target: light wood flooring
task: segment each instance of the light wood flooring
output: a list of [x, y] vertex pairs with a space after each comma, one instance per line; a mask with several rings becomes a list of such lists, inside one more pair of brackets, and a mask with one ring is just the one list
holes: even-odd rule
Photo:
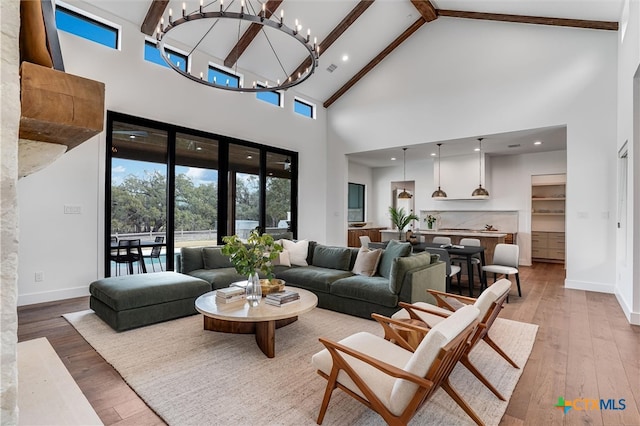
[[[500, 425], [581, 425], [640, 425], [640, 327], [628, 325], [614, 295], [564, 289], [564, 265], [537, 263], [530, 267], [520, 267], [523, 298], [518, 297], [514, 289], [501, 317], [540, 325], [533, 350]], [[107, 425], [151, 425], [164, 423], [127, 385], [115, 370], [101, 358], [60, 314], [88, 309], [88, 297], [22, 307], [18, 309], [18, 340], [22, 341], [46, 336], [102, 420]], [[554, 406], [561, 396], [568, 400], [581, 398], [625, 400], [626, 410], [571, 410], [566, 414]]]

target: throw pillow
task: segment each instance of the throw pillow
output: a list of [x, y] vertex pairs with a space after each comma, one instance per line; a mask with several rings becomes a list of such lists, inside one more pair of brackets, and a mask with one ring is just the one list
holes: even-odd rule
[[312, 260], [312, 265], [325, 268], [348, 271], [350, 266], [351, 252], [348, 248], [340, 247], [332, 247], [321, 245], [317, 245], [314, 250]]
[[182, 247], [181, 250], [181, 267], [179, 272], [186, 274], [192, 271], [204, 268], [202, 248], [198, 247]]
[[369, 276], [373, 276], [376, 272], [379, 261], [382, 253], [381, 249], [370, 250], [364, 247], [361, 247], [358, 252], [357, 256], [352, 272], [358, 275]]
[[409, 272], [418, 268], [431, 264], [431, 257], [429, 253], [424, 252], [414, 256], [397, 257], [393, 260], [390, 272], [389, 283], [389, 290], [395, 294], [399, 294], [407, 274]]
[[213, 269], [233, 267], [233, 263], [231, 261], [227, 256], [223, 254], [220, 248], [204, 248], [202, 253], [204, 265], [204, 269]]
[[290, 261], [291, 265], [304, 266], [308, 265], [306, 260], [308, 255], [308, 250], [309, 240], [302, 240], [295, 242], [288, 240], [283, 239], [282, 242], [283, 248], [289, 252]]
[[398, 257], [405, 257], [410, 255], [412, 248], [410, 242], [402, 242], [395, 240], [391, 240], [388, 244], [381, 256], [378, 267], [378, 274], [386, 278], [390, 278], [391, 267], [394, 259]]
[[290, 267], [291, 265], [289, 251], [285, 249], [284, 249], [280, 252], [279, 257], [278, 257], [272, 261], [272, 265], [277, 266], [277, 265], [286, 266]]

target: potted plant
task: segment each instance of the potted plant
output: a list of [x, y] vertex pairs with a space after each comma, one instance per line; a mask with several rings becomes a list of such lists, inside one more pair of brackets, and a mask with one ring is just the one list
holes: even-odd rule
[[397, 227], [399, 234], [399, 240], [402, 240], [402, 236], [404, 231], [404, 228], [408, 225], [414, 220], [420, 220], [415, 214], [411, 213], [407, 214], [403, 207], [397, 208], [390, 206], [389, 211], [390, 215], [393, 225]]
[[265, 233], [261, 235], [257, 230], [252, 230], [246, 242], [241, 241], [237, 235], [227, 236], [223, 237], [224, 246], [221, 253], [229, 257], [237, 272], [240, 274], [248, 277], [247, 292], [247, 297], [251, 305], [256, 306], [259, 302], [262, 295], [262, 290], [258, 274], [258, 272], [262, 272], [269, 279], [273, 279], [273, 266], [272, 261], [279, 256], [279, 254], [283, 249], [282, 245], [276, 243], [271, 235]]

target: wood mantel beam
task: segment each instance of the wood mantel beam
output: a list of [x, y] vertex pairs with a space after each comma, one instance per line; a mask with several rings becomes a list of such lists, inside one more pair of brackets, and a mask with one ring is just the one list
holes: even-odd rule
[[[236, 63], [239, 58], [244, 52], [258, 34], [262, 28], [261, 24], [252, 23], [247, 29], [237, 43], [231, 50], [224, 61], [224, 65], [229, 68], [232, 68]], [[265, 11], [266, 19], [269, 19], [278, 8], [283, 0], [269, 0], [265, 6]]]
[[148, 10], [145, 18], [141, 26], [141, 32], [148, 36], [152, 36], [170, 0], [152, 0]]
[[[322, 55], [346, 30], [371, 6], [374, 0], [361, 0], [327, 36], [319, 45], [320, 55]], [[291, 75], [292, 77], [304, 72], [311, 64], [311, 58], [304, 60]]]
[[591, 29], [618, 31], [618, 22], [589, 20], [570, 19], [532, 16], [490, 13], [474, 12], [451, 10], [437, 9], [438, 16], [461, 18], [485, 20], [508, 22], [570, 27]]
[[327, 108], [352, 87], [387, 56], [408, 38], [423, 25], [427, 22], [422, 16], [416, 21], [406, 30], [364, 67], [353, 77], [335, 93], [323, 103], [323, 107]]

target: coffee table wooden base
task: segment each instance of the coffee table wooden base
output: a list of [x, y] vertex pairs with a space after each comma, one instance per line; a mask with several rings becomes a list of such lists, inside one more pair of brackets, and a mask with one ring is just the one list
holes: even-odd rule
[[297, 316], [278, 320], [266, 321], [259, 321], [255, 322], [223, 320], [204, 316], [204, 329], [206, 330], [238, 334], [255, 334], [256, 342], [258, 346], [267, 357], [271, 358], [275, 358], [275, 330], [282, 327], [297, 321]]

